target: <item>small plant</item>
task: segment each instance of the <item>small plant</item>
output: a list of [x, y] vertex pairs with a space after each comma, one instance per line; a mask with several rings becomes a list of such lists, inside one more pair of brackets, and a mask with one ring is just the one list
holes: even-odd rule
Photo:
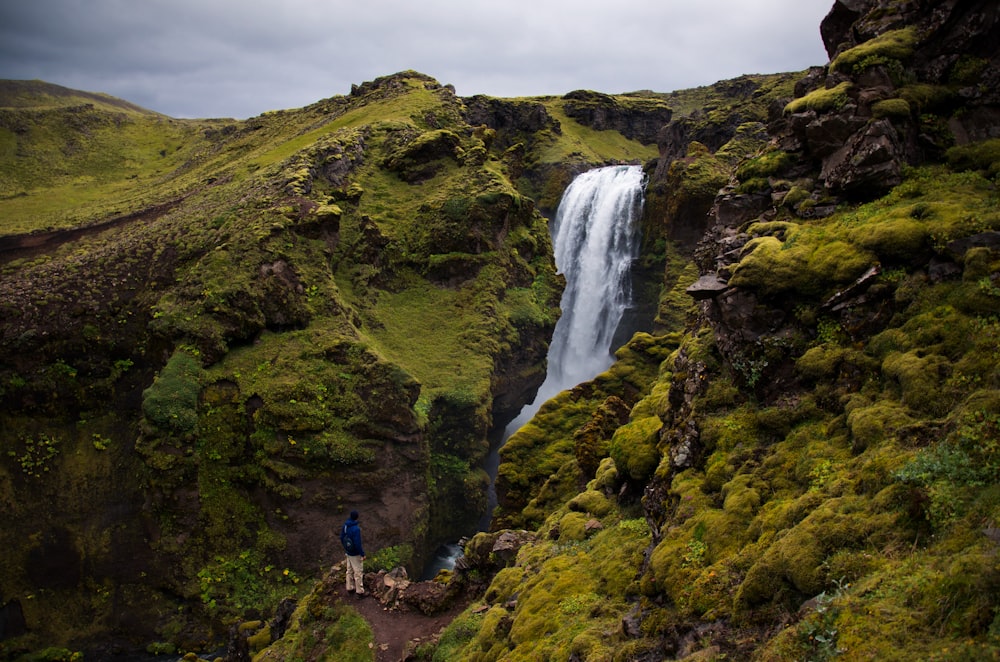
[[832, 603], [838, 598], [851, 586], [841, 580], [834, 583], [836, 587], [832, 594], [825, 591], [815, 598], [815, 612], [804, 620], [799, 628], [800, 641], [802, 648], [807, 650], [809, 662], [820, 662], [837, 657], [847, 651], [837, 646], [837, 639], [838, 631], [836, 627], [836, 622], [839, 610]]
[[823, 459], [814, 466], [809, 472], [810, 480], [809, 491], [818, 491], [824, 487], [835, 475], [834, 467], [832, 461], [828, 459]]
[[1000, 287], [997, 287], [989, 277], [984, 277], [977, 282], [977, 286], [982, 293], [988, 296], [1000, 298]]
[[686, 545], [687, 551], [682, 558], [682, 567], [689, 568], [700, 568], [704, 566], [708, 547], [702, 539], [706, 530], [705, 523], [700, 523], [694, 527], [693, 538]]
[[8, 451], [8, 456], [16, 459], [24, 474], [30, 477], [39, 478], [50, 470], [50, 462], [58, 453], [59, 439], [43, 433], [35, 437], [28, 437], [23, 439], [24, 451], [19, 457], [15, 451]]
[[412, 561], [413, 553], [412, 545], [404, 544], [402, 545], [386, 547], [379, 550], [365, 559], [364, 568], [366, 572], [377, 572], [381, 570], [390, 571], [396, 568], [404, 566]]
[[577, 615], [589, 613], [600, 600], [600, 596], [590, 591], [589, 593], [577, 594], [563, 600], [559, 603], [559, 610], [562, 614], [569, 615]]
[[682, 567], [689, 568], [701, 568], [704, 564], [705, 558], [707, 551], [707, 546], [702, 540], [691, 540], [686, 545], [687, 551], [682, 558]]

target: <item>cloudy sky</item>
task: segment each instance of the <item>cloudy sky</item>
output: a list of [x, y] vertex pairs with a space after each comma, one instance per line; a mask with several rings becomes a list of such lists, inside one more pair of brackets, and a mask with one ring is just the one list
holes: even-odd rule
[[562, 94], [579, 88], [614, 93], [646, 89], [665, 92], [703, 85], [742, 74], [793, 71], [827, 62], [818, 27], [834, 0], [400, 0], [0, 0], [0, 79], [39, 79], [76, 89], [110, 94], [177, 118], [250, 117], [268, 110], [295, 108], [350, 91], [351, 85], [411, 68], [453, 85], [459, 95], [487, 94], [502, 97]]

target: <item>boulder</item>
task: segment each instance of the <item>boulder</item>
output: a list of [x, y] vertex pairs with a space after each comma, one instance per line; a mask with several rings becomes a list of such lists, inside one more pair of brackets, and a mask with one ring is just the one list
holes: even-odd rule
[[824, 160], [820, 178], [830, 192], [855, 199], [868, 200], [884, 194], [902, 181], [902, 170], [903, 162], [900, 138], [892, 124], [887, 120], [876, 120], [850, 138], [847, 143]]
[[710, 273], [702, 276], [693, 284], [686, 289], [687, 294], [688, 294], [697, 301], [700, 301], [714, 298], [729, 288], [728, 282], [723, 281], [716, 273]]

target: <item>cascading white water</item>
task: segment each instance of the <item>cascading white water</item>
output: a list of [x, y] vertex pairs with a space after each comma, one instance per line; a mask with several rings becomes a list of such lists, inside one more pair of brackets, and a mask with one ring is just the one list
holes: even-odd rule
[[642, 211], [644, 175], [640, 166], [609, 166], [587, 171], [577, 176], [566, 190], [559, 205], [552, 229], [556, 269], [566, 277], [566, 286], [561, 301], [562, 314], [555, 328], [548, 354], [547, 376], [532, 404], [525, 407], [507, 427], [505, 436], [511, 434], [531, 418], [545, 401], [564, 390], [591, 379], [611, 366], [613, 358], [615, 332], [632, 301], [630, 271], [639, 251], [639, 219]]
[[[547, 375], [532, 404], [527, 405], [505, 429], [499, 445], [532, 417], [544, 402], [560, 392], [597, 376], [612, 364], [616, 332], [627, 309], [633, 304], [630, 272], [639, 250], [639, 224], [643, 203], [644, 174], [640, 166], [610, 166], [587, 171], [577, 176], [564, 193], [552, 226], [556, 269], [567, 279], [560, 305], [562, 312], [549, 347]], [[488, 509], [479, 526], [488, 530], [493, 510], [497, 503], [494, 484], [499, 462], [498, 446], [489, 455], [484, 466], [491, 479], [488, 496]], [[455, 559], [444, 553], [437, 556], [424, 573], [432, 576], [440, 567], [451, 567]]]

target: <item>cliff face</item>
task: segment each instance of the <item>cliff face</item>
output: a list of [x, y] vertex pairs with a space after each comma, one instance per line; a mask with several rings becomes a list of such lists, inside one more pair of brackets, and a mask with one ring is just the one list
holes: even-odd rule
[[[714, 98], [703, 112], [679, 110], [694, 92], [665, 96], [675, 107], [674, 119], [660, 133], [660, 159], [651, 170], [653, 235], [669, 239], [656, 336], [636, 336], [607, 374], [549, 402], [502, 450], [502, 524], [535, 533], [496, 576], [479, 604], [449, 628], [439, 649], [456, 659], [803, 659], [991, 659], [998, 647], [997, 497], [1000, 378], [996, 365], [1000, 274], [998, 195], [997, 7], [984, 2], [862, 2], [837, 1], [821, 28], [832, 61], [773, 89], [762, 109], [729, 98]], [[486, 533], [466, 546], [472, 560], [500, 540]], [[663, 357], [655, 375], [637, 368], [637, 356]], [[761, 80], [742, 80], [732, 85], [762, 88]], [[729, 119], [716, 108], [746, 112]]]

